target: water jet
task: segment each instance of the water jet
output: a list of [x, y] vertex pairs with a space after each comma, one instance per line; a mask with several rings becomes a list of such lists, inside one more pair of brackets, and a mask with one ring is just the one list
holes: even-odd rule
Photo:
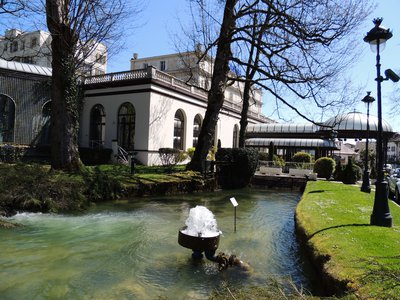
[[217, 250], [221, 233], [217, 228], [217, 224], [213, 214], [205, 206], [197, 206], [189, 210], [189, 216], [185, 223], [187, 225], [180, 229], [178, 235], [178, 244], [193, 251], [192, 256], [193, 259], [201, 259], [204, 252], [207, 259], [214, 261], [216, 261], [215, 251]]

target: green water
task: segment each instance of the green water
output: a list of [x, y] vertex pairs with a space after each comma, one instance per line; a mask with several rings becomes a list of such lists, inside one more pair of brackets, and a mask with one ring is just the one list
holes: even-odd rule
[[[308, 286], [308, 281], [304, 275], [294, 236], [294, 210], [299, 198], [298, 193], [252, 189], [245, 190], [158, 198], [143, 198], [133, 201], [108, 202], [92, 208], [88, 213], [80, 215], [19, 214], [10, 219], [25, 225], [16, 229], [0, 229], [0, 299], [155, 299], [160, 296], [172, 299], [204, 299], [212, 291], [224, 285], [235, 286], [242, 284], [263, 285], [270, 276], [291, 277], [297, 285]], [[197, 264], [191, 260], [191, 251], [177, 244], [178, 231], [184, 224], [190, 208], [203, 204], [215, 214], [219, 229], [223, 232], [218, 251], [235, 254], [252, 266], [251, 273], [243, 273], [233, 267], [220, 273], [215, 263], [205, 260]], [[237, 210], [237, 231], [235, 234], [233, 223], [234, 210], [229, 200], [233, 195], [239, 203]]]

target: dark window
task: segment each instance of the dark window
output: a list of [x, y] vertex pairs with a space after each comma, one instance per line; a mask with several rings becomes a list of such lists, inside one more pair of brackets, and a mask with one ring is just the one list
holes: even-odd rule
[[133, 105], [129, 103], [125, 103], [121, 105], [121, 106], [118, 112], [118, 145], [126, 150], [134, 150], [135, 121], [135, 110]]
[[184, 142], [184, 116], [182, 111], [178, 110], [175, 115], [174, 120], [174, 131], [173, 148], [181, 150], [183, 150]]
[[104, 108], [101, 104], [97, 104], [92, 108], [90, 116], [90, 146], [93, 148], [103, 147], [105, 136], [105, 117]]
[[200, 131], [202, 123], [202, 119], [200, 115], [196, 115], [194, 119], [193, 128], [193, 147], [196, 147], [198, 142], [198, 138]]
[[46, 145], [50, 144], [50, 127], [51, 107], [51, 101], [49, 101], [44, 104], [42, 108], [41, 123], [41, 129], [39, 135], [39, 140], [38, 144]]
[[14, 142], [14, 134], [15, 114], [15, 105], [11, 98], [8, 97], [4, 95], [0, 95], [0, 142]]
[[33, 48], [37, 46], [38, 44], [38, 39], [35, 37], [31, 39], [31, 48]]
[[234, 126], [233, 133], [233, 148], [237, 148], [239, 145], [239, 127], [236, 123]]
[[17, 52], [18, 50], [18, 41], [13, 41], [11, 45], [10, 53], [11, 52]]
[[164, 61], [160, 61], [160, 70], [162, 71], [166, 70], [166, 62]]

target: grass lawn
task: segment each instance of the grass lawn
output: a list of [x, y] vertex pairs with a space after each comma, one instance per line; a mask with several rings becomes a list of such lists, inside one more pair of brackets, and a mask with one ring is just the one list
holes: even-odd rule
[[347, 287], [352, 290], [359, 297], [363, 299], [400, 299], [400, 207], [391, 201], [389, 205], [393, 221], [393, 228], [388, 228], [369, 225], [374, 201], [374, 191], [370, 194], [361, 192], [359, 187], [330, 181], [316, 181], [308, 183], [302, 198], [296, 210], [296, 217], [297, 223], [304, 231], [308, 242], [317, 257], [326, 259], [324, 270], [336, 279], [343, 282], [347, 282]]

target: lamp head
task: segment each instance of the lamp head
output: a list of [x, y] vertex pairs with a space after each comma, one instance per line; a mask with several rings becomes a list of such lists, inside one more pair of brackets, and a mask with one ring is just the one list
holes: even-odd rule
[[371, 29], [364, 38], [365, 42], [369, 43], [372, 51], [377, 52], [379, 46], [379, 51], [383, 51], [386, 41], [392, 37], [393, 35], [389, 28], [387, 29], [381, 26], [381, 21], [382, 23], [383, 18], [375, 18], [372, 22], [376, 25]]
[[363, 102], [367, 104], [370, 104], [376, 100], [371, 96], [370, 97], [371, 92], [369, 92], [371, 91], [367, 92], [367, 95], [362, 99], [362, 103]]

